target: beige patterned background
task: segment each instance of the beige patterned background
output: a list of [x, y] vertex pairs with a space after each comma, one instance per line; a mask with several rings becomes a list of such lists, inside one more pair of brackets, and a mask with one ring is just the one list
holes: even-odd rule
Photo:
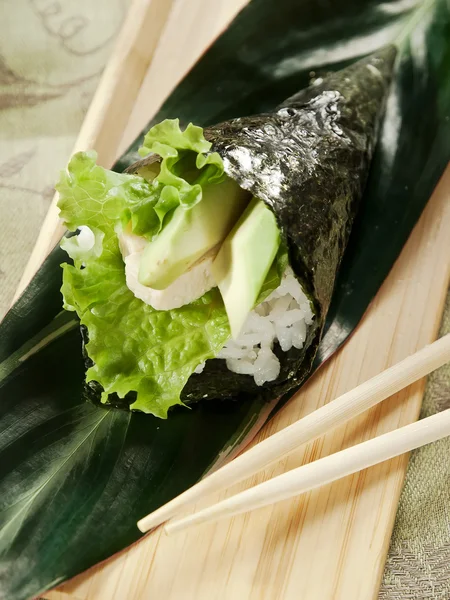
[[[59, 171], [66, 163], [128, 5], [129, 0], [0, 0], [0, 221], [2, 226], [0, 237], [0, 318], [6, 312], [32, 249], [42, 222], [53, 195], [53, 186]], [[450, 600], [450, 441], [443, 440], [413, 453], [401, 500], [379, 600]], [[430, 376], [423, 408], [423, 417], [450, 407], [450, 370], [447, 366]], [[449, 298], [441, 333], [450, 332], [450, 302]]]
[[106, 61], [128, 5], [128, 0], [0, 0], [0, 215], [2, 230], [0, 237], [0, 318], [6, 312], [34, 244], [41, 224], [53, 195], [53, 186], [59, 171], [66, 163]]

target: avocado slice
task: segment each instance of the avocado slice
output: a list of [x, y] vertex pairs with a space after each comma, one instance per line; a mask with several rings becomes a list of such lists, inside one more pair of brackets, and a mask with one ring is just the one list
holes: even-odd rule
[[259, 294], [270, 268], [275, 258], [281, 241], [280, 234], [275, 217], [271, 210], [260, 200], [253, 198], [244, 212], [224, 242], [212, 266], [212, 273], [217, 283], [223, 299], [227, 313], [233, 338], [237, 338], [248, 315], [254, 307]]
[[187, 209], [181, 206], [176, 208], [170, 220], [158, 236], [147, 245], [141, 258], [138, 279], [141, 284], [157, 290], [161, 290], [166, 288], [191, 267], [204, 255], [219, 246], [235, 224], [248, 202], [249, 193], [242, 190], [232, 179], [227, 179], [219, 184], [204, 185], [201, 201], [191, 208]]

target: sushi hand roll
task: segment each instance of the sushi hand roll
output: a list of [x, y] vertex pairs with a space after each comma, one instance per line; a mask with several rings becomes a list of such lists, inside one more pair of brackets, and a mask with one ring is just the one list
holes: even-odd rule
[[270, 400], [301, 383], [311, 368], [333, 292], [335, 279], [364, 187], [393, 68], [395, 50], [390, 46], [375, 55], [317, 81], [288, 100], [271, 113], [239, 118], [205, 129], [190, 124], [181, 129], [178, 120], [168, 120], [152, 127], [145, 137], [140, 160], [121, 174], [98, 167], [95, 152], [79, 152], [71, 160], [58, 185], [60, 215], [71, 234], [60, 243], [73, 261], [62, 265], [64, 308], [79, 314], [88, 366], [86, 380], [90, 394], [105, 403], [166, 418], [170, 407], [206, 399], [235, 398], [255, 392]]

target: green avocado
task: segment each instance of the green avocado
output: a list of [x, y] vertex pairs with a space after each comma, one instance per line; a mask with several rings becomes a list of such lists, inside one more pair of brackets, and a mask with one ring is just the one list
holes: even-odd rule
[[159, 290], [167, 288], [171, 283], [191, 267], [202, 257], [221, 243], [230, 231], [243, 211], [248, 202], [248, 193], [244, 191], [231, 179], [227, 179], [219, 184], [206, 185], [203, 189], [202, 200], [189, 209], [180, 206], [176, 208], [171, 219], [158, 236], [148, 244], [143, 253], [140, 264], [138, 279], [140, 283], [151, 288]]
[[237, 338], [249, 313], [254, 307], [259, 294], [270, 268], [276, 256], [280, 243], [280, 234], [275, 217], [271, 210], [260, 200], [253, 198], [244, 212], [224, 242], [212, 266], [212, 273], [217, 283], [223, 299], [227, 313], [233, 339]]

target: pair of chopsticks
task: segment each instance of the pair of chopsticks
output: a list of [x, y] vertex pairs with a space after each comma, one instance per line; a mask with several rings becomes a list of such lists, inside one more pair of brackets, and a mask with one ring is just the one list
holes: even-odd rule
[[[279, 460], [300, 446], [321, 436], [331, 429], [341, 425], [450, 361], [450, 334], [447, 335], [324, 406], [258, 444], [138, 522], [139, 530], [145, 532], [174, 517], [180, 510], [212, 493], [220, 491], [251, 476], [274, 462]], [[292, 497], [326, 484], [450, 435], [450, 409], [292, 470], [188, 516], [168, 522], [165, 527], [166, 534], [174, 533], [195, 525], [233, 516]]]

